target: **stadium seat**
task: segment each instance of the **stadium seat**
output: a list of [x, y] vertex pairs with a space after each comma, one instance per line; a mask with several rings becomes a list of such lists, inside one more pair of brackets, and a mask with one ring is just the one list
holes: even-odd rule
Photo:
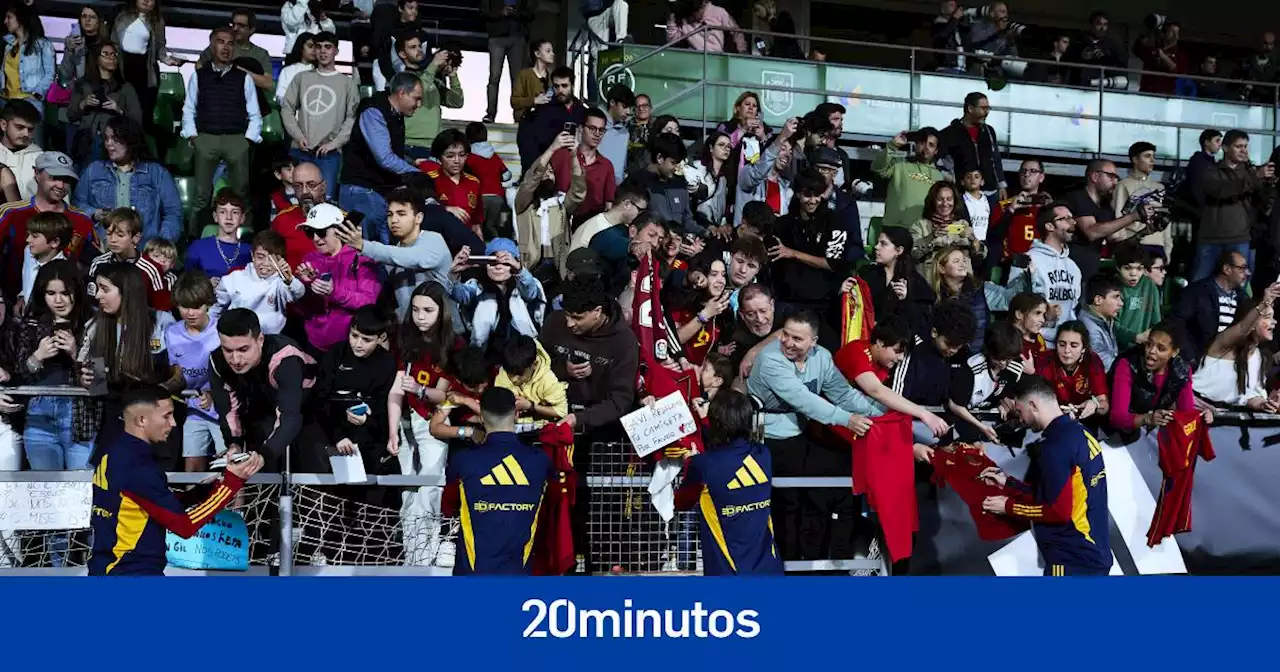
[[173, 108], [158, 101], [153, 111], [152, 120], [156, 127], [164, 133], [171, 134], [174, 128], [176, 121]]
[[188, 208], [194, 202], [195, 196], [195, 189], [194, 178], [189, 176], [175, 176], [175, 182], [180, 199], [183, 204], [184, 209]]
[[262, 143], [277, 143], [283, 141], [284, 136], [281, 118], [279, 110], [273, 109], [270, 114], [263, 118], [262, 127]]
[[161, 72], [157, 96], [157, 108], [166, 103], [172, 108], [181, 106], [185, 99], [185, 83], [181, 72]]
[[176, 176], [180, 175], [185, 176], [193, 174], [194, 167], [193, 162], [193, 150], [190, 143], [178, 137], [165, 152], [164, 161], [172, 173]]

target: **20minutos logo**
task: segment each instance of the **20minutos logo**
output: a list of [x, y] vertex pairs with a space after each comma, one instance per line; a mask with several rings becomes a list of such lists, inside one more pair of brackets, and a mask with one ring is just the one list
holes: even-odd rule
[[720, 609], [708, 611], [701, 602], [694, 602], [692, 609], [633, 609], [632, 599], [624, 599], [623, 609], [579, 609], [573, 601], [563, 598], [548, 602], [533, 597], [522, 604], [522, 611], [533, 614], [522, 636], [526, 638], [684, 638], [727, 638], [732, 636], [747, 639], [760, 635], [757, 611], [751, 609], [734, 612]]

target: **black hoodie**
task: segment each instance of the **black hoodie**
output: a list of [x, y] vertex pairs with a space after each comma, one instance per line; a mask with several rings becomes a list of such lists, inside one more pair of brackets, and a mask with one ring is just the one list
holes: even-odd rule
[[[547, 316], [539, 339], [551, 357], [553, 371], [558, 379], [567, 382], [567, 397], [580, 431], [594, 429], [615, 421], [634, 408], [637, 377], [639, 344], [629, 325], [622, 318], [622, 311], [616, 301], [611, 301], [606, 308], [608, 315], [606, 323], [594, 332], [578, 335], [568, 328], [563, 310]], [[571, 353], [589, 357], [592, 368], [591, 376], [584, 379], [575, 379], [568, 375], [566, 364]], [[580, 405], [582, 410], [572, 410]]]

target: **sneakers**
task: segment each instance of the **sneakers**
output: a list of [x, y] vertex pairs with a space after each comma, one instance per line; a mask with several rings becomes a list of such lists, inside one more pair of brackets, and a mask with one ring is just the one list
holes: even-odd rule
[[495, 119], [493, 115], [485, 115], [481, 121], [486, 124], [494, 123]]

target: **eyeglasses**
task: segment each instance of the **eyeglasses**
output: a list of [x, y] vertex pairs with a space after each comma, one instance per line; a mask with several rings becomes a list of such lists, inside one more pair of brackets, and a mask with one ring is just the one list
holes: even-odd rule
[[294, 182], [294, 189], [297, 191], [303, 191], [310, 192], [318, 189], [325, 184], [322, 180], [321, 182], [310, 182], [302, 183]]
[[1056, 224], [1060, 222], [1075, 221], [1075, 217], [1071, 215], [1053, 218], [1052, 222]]
[[1117, 180], [1117, 181], [1121, 179], [1117, 173], [1113, 172], [1103, 171], [1098, 171], [1103, 175], [1109, 178]]
[[113, 51], [104, 51], [99, 54], [99, 58], [117, 58], [118, 56], [117, 52]]
[[582, 128], [595, 134], [602, 134], [606, 131], [604, 126], [585, 125]]
[[637, 109], [651, 109], [653, 105], [646, 103], [644, 104], [638, 104], [636, 105]]

